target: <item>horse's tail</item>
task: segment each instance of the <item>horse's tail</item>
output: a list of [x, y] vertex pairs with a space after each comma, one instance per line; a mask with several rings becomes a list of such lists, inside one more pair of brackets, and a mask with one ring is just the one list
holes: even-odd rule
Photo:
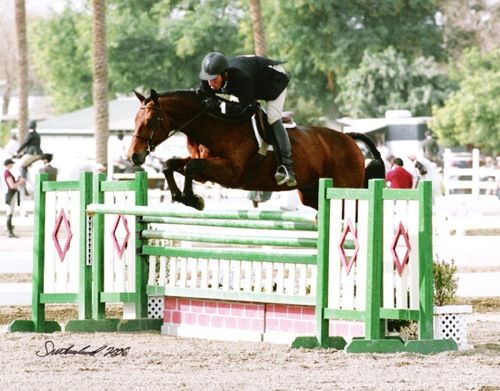
[[385, 179], [385, 165], [380, 153], [371, 139], [365, 135], [359, 133], [351, 132], [347, 134], [355, 140], [359, 140], [363, 142], [368, 146], [369, 150], [373, 157], [373, 160], [366, 166], [365, 170], [365, 174], [364, 187], [367, 188], [368, 186], [368, 181], [371, 179]]

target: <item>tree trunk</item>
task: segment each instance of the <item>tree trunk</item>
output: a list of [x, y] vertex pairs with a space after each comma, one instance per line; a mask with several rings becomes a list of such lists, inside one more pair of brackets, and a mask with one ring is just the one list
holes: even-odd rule
[[260, 0], [249, 0], [250, 11], [250, 15], [252, 20], [253, 32], [255, 47], [255, 54], [259, 56], [267, 56], [267, 49], [265, 36], [265, 32], [262, 18]]
[[15, 0], [16, 41], [17, 47], [17, 57], [18, 79], [17, 77], [19, 106], [18, 111], [18, 139], [21, 144], [24, 140], [27, 132], [28, 112], [28, 72], [27, 49], [26, 19], [25, 6], [25, 0]]
[[105, 0], [92, 0], [93, 8], [93, 99], [95, 115], [96, 164], [107, 165], [107, 151], [109, 131], [108, 128], [108, 97], [107, 74], [107, 59], [106, 36], [106, 7]]
[[6, 83], [5, 88], [3, 94], [2, 115], [3, 116], [7, 116], [9, 107], [12, 89], [11, 83], [10, 80], [10, 76], [6, 76]]

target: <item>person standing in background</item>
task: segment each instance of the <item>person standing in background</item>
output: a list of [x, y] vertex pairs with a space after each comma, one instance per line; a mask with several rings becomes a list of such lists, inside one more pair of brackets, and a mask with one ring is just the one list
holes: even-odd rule
[[411, 189], [413, 186], [413, 175], [403, 168], [404, 162], [399, 158], [394, 158], [392, 162], [392, 167], [390, 171], [386, 175], [386, 180], [388, 188], [399, 189]]
[[41, 158], [44, 164], [44, 166], [38, 171], [40, 172], [47, 173], [48, 175], [48, 180], [51, 181], [57, 181], [58, 169], [52, 166], [51, 164], [52, 158], [53, 160], [53, 155], [48, 153], [44, 153]]
[[9, 158], [4, 161], [5, 171], [4, 169], [3, 180], [7, 190], [5, 194], [5, 200], [7, 220], [6, 221], [7, 229], [9, 238], [17, 238], [17, 235], [14, 234], [14, 227], [12, 221], [16, 203], [19, 204], [19, 193], [18, 188], [22, 187], [25, 183], [25, 179], [21, 177], [16, 180], [11, 171], [14, 164], [13, 160]]

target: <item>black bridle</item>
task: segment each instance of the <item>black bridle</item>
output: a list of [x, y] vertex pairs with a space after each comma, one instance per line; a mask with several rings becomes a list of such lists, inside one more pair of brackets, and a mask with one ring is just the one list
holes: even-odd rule
[[[163, 112], [162, 108], [158, 105], [152, 106], [147, 106], [143, 105], [140, 109], [151, 109], [158, 113], [153, 120], [148, 122], [149, 123], [145, 126], [151, 130], [149, 138], [145, 138], [139, 135], [135, 134], [131, 136], [139, 139], [147, 144], [147, 149], [148, 153], [152, 153], [157, 145], [153, 144], [153, 139], [155, 131], [163, 129]], [[174, 130], [167, 135], [167, 138], [178, 132], [182, 131], [186, 126], [203, 114], [206, 110], [204, 109], [187, 121], [178, 128], [179, 129]], [[153, 127], [151, 123], [157, 123], [157, 127]]]

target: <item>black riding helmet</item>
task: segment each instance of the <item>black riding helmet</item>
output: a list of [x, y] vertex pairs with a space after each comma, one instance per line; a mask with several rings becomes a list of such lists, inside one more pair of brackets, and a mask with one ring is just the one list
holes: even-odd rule
[[202, 80], [213, 80], [217, 75], [221, 74], [228, 69], [229, 66], [226, 57], [222, 53], [216, 52], [211, 52], [205, 56], [202, 62], [199, 77]]

